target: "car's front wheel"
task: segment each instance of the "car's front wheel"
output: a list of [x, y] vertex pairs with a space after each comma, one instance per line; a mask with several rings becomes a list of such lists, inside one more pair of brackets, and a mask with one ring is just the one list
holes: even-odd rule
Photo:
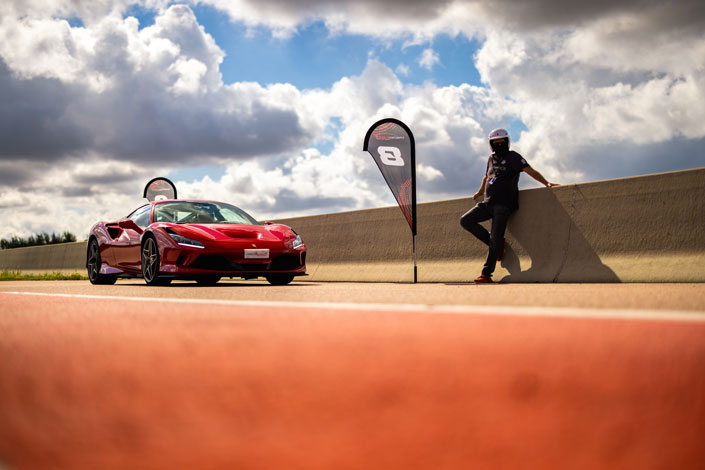
[[295, 276], [291, 274], [276, 274], [265, 276], [268, 282], [273, 285], [285, 285], [289, 284], [293, 280]]
[[160, 262], [159, 252], [157, 242], [152, 236], [147, 236], [142, 246], [141, 262], [143, 278], [148, 285], [153, 286], [168, 285], [171, 281], [171, 279], [161, 277], [159, 272]]
[[115, 284], [117, 277], [113, 275], [108, 275], [100, 274], [100, 270], [102, 266], [102, 262], [99, 245], [96, 239], [92, 239], [89, 244], [87, 254], [87, 260], [86, 264], [89, 280], [93, 285], [110, 285]]

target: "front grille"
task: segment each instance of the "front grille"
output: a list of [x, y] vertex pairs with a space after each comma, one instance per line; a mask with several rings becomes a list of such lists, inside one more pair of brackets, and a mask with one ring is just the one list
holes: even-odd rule
[[242, 271], [246, 272], [261, 271], [268, 271], [272, 270], [277, 271], [292, 270], [302, 266], [297, 255], [282, 255], [275, 258], [269, 263], [265, 264], [239, 263], [230, 260], [223, 256], [205, 255], [200, 256], [191, 264], [187, 267], [198, 269], [218, 271]]
[[295, 269], [301, 266], [299, 255], [282, 255], [274, 259], [273, 259], [269, 266], [269, 269], [274, 270], [290, 270]]

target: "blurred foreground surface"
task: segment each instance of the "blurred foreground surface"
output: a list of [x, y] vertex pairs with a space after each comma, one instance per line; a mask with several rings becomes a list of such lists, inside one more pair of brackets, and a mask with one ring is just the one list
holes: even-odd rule
[[[169, 288], [148, 288], [136, 280], [100, 287], [70, 282], [4, 282], [0, 288], [0, 468], [114, 469], [231, 468], [275, 469], [582, 468], [701, 468], [705, 459], [705, 310], [702, 285], [502, 285], [296, 284], [278, 289], [259, 283], [226, 283], [208, 289], [185, 283]], [[7, 294], [11, 291], [77, 295], [72, 297]], [[153, 298], [148, 300], [117, 299], [123, 296]], [[79, 297], [86, 294], [112, 296], [107, 298]]]

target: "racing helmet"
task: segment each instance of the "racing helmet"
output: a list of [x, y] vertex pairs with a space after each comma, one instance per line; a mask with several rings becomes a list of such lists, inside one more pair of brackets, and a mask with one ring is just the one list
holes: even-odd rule
[[493, 146], [494, 141], [502, 140], [506, 140], [506, 149], [509, 149], [510, 142], [510, 138], [508, 133], [505, 129], [499, 128], [491, 131], [488, 137], [489, 144], [492, 151], [494, 152], [496, 150]]

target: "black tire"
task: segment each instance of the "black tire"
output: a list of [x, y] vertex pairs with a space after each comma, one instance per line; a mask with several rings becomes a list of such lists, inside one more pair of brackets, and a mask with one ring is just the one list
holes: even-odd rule
[[221, 278], [221, 276], [207, 276], [203, 277], [196, 278], [196, 282], [200, 285], [207, 286], [212, 286], [218, 283]]
[[110, 285], [115, 284], [117, 277], [113, 275], [106, 275], [100, 274], [100, 271], [102, 264], [99, 245], [96, 239], [91, 239], [88, 246], [86, 266], [90, 282], [95, 285]]
[[147, 285], [154, 286], [161, 286], [170, 284], [171, 280], [172, 279], [161, 277], [159, 272], [160, 264], [160, 260], [158, 246], [155, 238], [151, 236], [147, 236], [142, 244], [141, 255], [141, 264], [143, 277]]
[[293, 280], [295, 276], [292, 274], [275, 274], [266, 276], [267, 281], [272, 285], [280, 286], [289, 284]]

